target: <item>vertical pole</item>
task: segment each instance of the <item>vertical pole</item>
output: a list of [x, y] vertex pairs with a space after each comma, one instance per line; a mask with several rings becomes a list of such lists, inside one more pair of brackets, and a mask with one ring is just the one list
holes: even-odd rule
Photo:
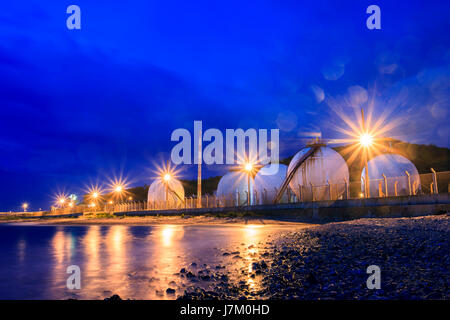
[[202, 202], [201, 204], [202, 196], [201, 192], [202, 182], [201, 168], [202, 158], [202, 130], [200, 126], [200, 128], [198, 140], [198, 164], [197, 193], [197, 207], [200, 208], [202, 207]]
[[[163, 179], [163, 180], [165, 184], [165, 206], [166, 210], [168, 206], [168, 202], [169, 196], [168, 194], [169, 190], [168, 181], [167, 181]], [[167, 173], [170, 172], [169, 165], [169, 160], [167, 160], [166, 163], [166, 171]]]
[[167, 204], [168, 200], [168, 185], [166, 181], [165, 186], [165, 201]]
[[345, 185], [345, 199], [348, 199], [349, 197], [349, 187], [346, 179], [344, 179]]
[[327, 181], [328, 186], [329, 200], [332, 200], [332, 198], [331, 185], [328, 180]]
[[395, 196], [398, 196], [397, 185], [398, 185], [398, 181], [395, 181], [394, 186], [394, 190]]
[[[369, 147], [365, 147], [364, 150], [364, 159], [365, 177], [366, 175], [365, 184], [365, 194], [366, 198], [369, 198], [370, 196], [370, 185], [368, 167], [368, 152], [367, 148]], [[363, 108], [361, 108], [362, 122], [362, 129], [364, 135], [366, 132], [365, 125], [364, 112]]]
[[387, 178], [384, 173], [382, 175], [384, 179], [385, 189], [385, 197], [388, 197], [388, 191]]
[[366, 197], [366, 182], [365, 175], [361, 177], [363, 181], [364, 185], [364, 197]]
[[247, 200], [247, 205], [250, 206], [250, 174], [248, 171], [247, 175], [248, 177], [248, 185]]
[[438, 194], [437, 176], [436, 172], [432, 167], [431, 169], [433, 177], [433, 190], [434, 188], [433, 192], [434, 194]]
[[409, 172], [405, 170], [405, 172], [408, 178], [408, 185], [409, 195], [412, 195], [411, 182], [411, 180]]

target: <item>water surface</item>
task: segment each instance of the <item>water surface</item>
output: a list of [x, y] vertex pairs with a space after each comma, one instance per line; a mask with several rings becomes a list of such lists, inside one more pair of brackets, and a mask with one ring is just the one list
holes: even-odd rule
[[[215, 226], [171, 225], [147, 226], [114, 225], [108, 226], [57, 226], [2, 224], [0, 228], [0, 299], [102, 299], [118, 293], [122, 298], [145, 299], [173, 299], [184, 292], [189, 285], [193, 285], [192, 281], [180, 276], [180, 269], [184, 267], [195, 273], [201, 270], [215, 270], [217, 266], [226, 266], [230, 276], [243, 277], [251, 289], [260, 286], [260, 280], [240, 275], [242, 270], [251, 271], [252, 263], [261, 259], [260, 254], [270, 246], [270, 241], [286, 232], [298, 230], [301, 226], [251, 225]], [[78, 265], [81, 270], [81, 290], [67, 290], [66, 281], [69, 276], [65, 271], [69, 265]], [[194, 285], [212, 289], [213, 284], [208, 281], [200, 281]], [[168, 287], [176, 289], [176, 294], [165, 294]]]

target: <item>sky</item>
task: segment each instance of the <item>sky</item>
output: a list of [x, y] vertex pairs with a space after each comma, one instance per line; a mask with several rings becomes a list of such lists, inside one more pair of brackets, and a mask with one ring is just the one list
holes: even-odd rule
[[[22, 202], [29, 202], [30, 209], [49, 208], [58, 192], [82, 194], [91, 183], [106, 183], [109, 178], [123, 174], [135, 185], [151, 184], [156, 167], [167, 160], [175, 143], [170, 141], [171, 132], [180, 127], [193, 132], [193, 120], [202, 120], [204, 128], [232, 129], [241, 128], [280, 129], [280, 152], [282, 157], [290, 156], [300, 149], [308, 138], [318, 135], [327, 139], [339, 138], [342, 134], [337, 128], [344, 126], [343, 116], [356, 117], [361, 107], [369, 109], [374, 118], [381, 117], [396, 124], [387, 134], [408, 142], [450, 147], [448, 119], [450, 96], [450, 3], [436, 0], [424, 1], [178, 1], [46, 1], [4, 2], [0, 15], [0, 211], [18, 210]], [[375, 3], [381, 8], [381, 30], [368, 30], [366, 7]], [[68, 30], [66, 7], [76, 3], [81, 9], [81, 30]], [[205, 166], [205, 177], [223, 174], [226, 169], [222, 166]], [[186, 166], [181, 174], [184, 179], [195, 179], [194, 168]]]

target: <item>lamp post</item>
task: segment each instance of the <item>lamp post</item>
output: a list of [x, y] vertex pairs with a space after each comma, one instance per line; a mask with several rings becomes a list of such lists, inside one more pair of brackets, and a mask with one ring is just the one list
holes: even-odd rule
[[364, 188], [366, 198], [370, 197], [370, 188], [369, 184], [370, 184], [368, 168], [368, 150], [371, 144], [373, 139], [371, 135], [366, 131], [365, 125], [364, 112], [363, 108], [361, 108], [362, 124], [362, 134], [360, 138], [360, 142], [364, 149], [364, 158], [365, 180], [365, 190]]
[[253, 165], [251, 162], [247, 162], [244, 167], [244, 171], [246, 172], [247, 176], [248, 189], [247, 198], [247, 205], [250, 206], [250, 177], [253, 170]]
[[114, 186], [113, 190], [116, 195], [118, 200], [121, 200], [122, 196], [124, 192], [124, 186], [121, 184], [119, 183]]
[[168, 201], [169, 184], [169, 183], [172, 178], [171, 174], [167, 172], [163, 175], [163, 179], [165, 186], [165, 193], [166, 205]]
[[24, 203], [23, 202], [22, 207], [24, 211], [25, 212], [26, 212], [29, 205], [27, 204], [29, 203]]

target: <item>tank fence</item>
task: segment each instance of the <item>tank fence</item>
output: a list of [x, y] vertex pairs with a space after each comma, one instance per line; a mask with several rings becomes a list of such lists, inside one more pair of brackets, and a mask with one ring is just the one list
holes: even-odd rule
[[[366, 197], [364, 190], [364, 180], [357, 182], [350, 182], [344, 181], [340, 183], [320, 185], [299, 185], [293, 188], [289, 186], [283, 195], [279, 203], [295, 203], [311, 201], [340, 200], [351, 199], [423, 195], [427, 194], [450, 193], [450, 171], [444, 172], [434, 172], [427, 174], [410, 175], [407, 171], [404, 176], [394, 177], [383, 177], [383, 179], [369, 179], [369, 193]], [[264, 189], [260, 192], [253, 190], [250, 195], [250, 200], [247, 191], [237, 191], [223, 196], [211, 195], [204, 195], [201, 199], [201, 206], [198, 206], [197, 196], [185, 197], [184, 201], [176, 200], [147, 202], [143, 201], [128, 202], [113, 204], [105, 204], [104, 208], [100, 208], [96, 211], [117, 212], [124, 212], [162, 210], [231, 207], [242, 207], [250, 205], [266, 205], [273, 204], [273, 200], [279, 190], [275, 188], [271, 190]]]

